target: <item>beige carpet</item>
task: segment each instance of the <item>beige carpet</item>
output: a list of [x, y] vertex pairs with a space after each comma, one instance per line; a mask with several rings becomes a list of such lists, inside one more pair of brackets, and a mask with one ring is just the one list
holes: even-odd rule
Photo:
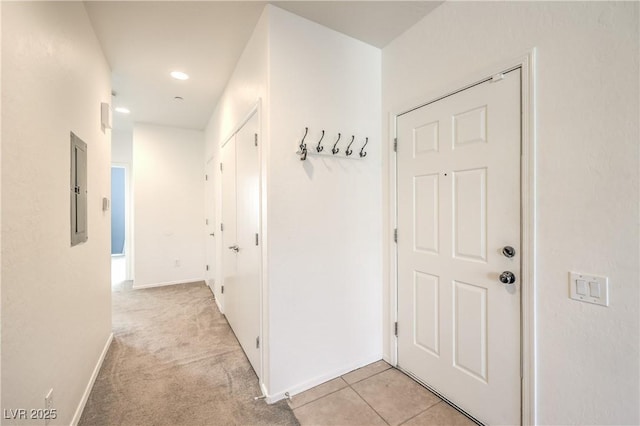
[[80, 420], [80, 425], [299, 425], [285, 400], [272, 405], [253, 400], [260, 392], [257, 378], [227, 322], [217, 309], [211, 293], [204, 283], [188, 284], [140, 290], [129, 290], [125, 284], [115, 289], [113, 295], [113, 322], [114, 338]]

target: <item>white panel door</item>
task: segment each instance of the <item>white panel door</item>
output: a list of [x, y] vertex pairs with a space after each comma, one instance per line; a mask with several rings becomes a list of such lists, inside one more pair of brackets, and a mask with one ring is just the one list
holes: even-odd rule
[[[398, 365], [412, 374], [485, 424], [519, 424], [521, 419], [520, 352], [520, 110], [520, 69], [506, 73], [503, 80], [485, 82], [398, 117], [397, 125], [398, 155]], [[502, 284], [500, 277], [506, 270], [515, 276], [515, 284]], [[506, 245], [516, 249], [513, 258], [502, 253]]]
[[221, 291], [219, 295], [219, 301], [227, 318], [236, 315], [237, 308], [228, 297], [228, 289], [233, 287], [237, 274], [237, 251], [233, 248], [237, 245], [236, 226], [236, 150], [235, 139], [231, 138], [222, 148], [222, 158], [223, 170], [221, 174], [222, 182], [221, 218], [222, 256], [222, 276]]
[[255, 113], [236, 135], [235, 141], [236, 147], [236, 163], [237, 243], [239, 250], [237, 254], [237, 274], [234, 284], [230, 289], [227, 297], [232, 299], [234, 308], [233, 315], [229, 316], [229, 321], [237, 337], [257, 375], [261, 377], [260, 358], [260, 351], [258, 341], [260, 337], [261, 299], [260, 289], [261, 277], [260, 225], [260, 201], [259, 150], [257, 144], [259, 129], [259, 117]]
[[217, 231], [215, 224], [215, 203], [214, 205], [215, 196], [214, 179], [216, 162], [213, 159], [206, 164], [205, 169], [205, 233], [206, 231], [205, 239], [206, 243], [205, 248], [205, 261], [206, 267], [205, 273], [207, 285], [213, 290], [214, 278], [214, 269], [216, 252], [215, 247], [215, 238]]

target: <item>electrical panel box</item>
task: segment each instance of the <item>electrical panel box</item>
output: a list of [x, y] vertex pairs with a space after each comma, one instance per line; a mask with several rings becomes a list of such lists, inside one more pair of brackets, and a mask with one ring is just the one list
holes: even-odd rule
[[84, 142], [72, 132], [70, 134], [71, 146], [70, 194], [71, 204], [71, 246], [86, 242], [88, 238], [87, 224], [87, 144]]

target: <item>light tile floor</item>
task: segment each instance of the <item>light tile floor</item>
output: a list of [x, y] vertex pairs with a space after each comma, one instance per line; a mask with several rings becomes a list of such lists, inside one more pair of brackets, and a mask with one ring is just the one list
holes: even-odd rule
[[301, 425], [392, 425], [431, 426], [435, 425], [474, 426], [473, 422], [416, 382], [384, 361], [378, 361], [292, 397], [289, 403]]

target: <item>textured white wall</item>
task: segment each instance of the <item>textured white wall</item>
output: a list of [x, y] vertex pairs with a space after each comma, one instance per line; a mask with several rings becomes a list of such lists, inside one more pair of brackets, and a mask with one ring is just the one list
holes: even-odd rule
[[[221, 208], [220, 200], [221, 188], [221, 178], [219, 166], [221, 146], [237, 128], [260, 98], [263, 106], [267, 105], [267, 73], [268, 13], [269, 7], [265, 9], [259, 20], [213, 113], [205, 130], [205, 162], [214, 162], [213, 175], [215, 191], [213, 194], [206, 194], [207, 200], [215, 205], [216, 239], [216, 264], [214, 274], [216, 283], [221, 283], [222, 279], [222, 252], [227, 249], [222, 247], [222, 239], [219, 232], [220, 228]], [[268, 108], [262, 108], [262, 131], [260, 149], [268, 143], [266, 131], [268, 112]], [[215, 285], [214, 292], [217, 304], [223, 309], [224, 295], [220, 293], [220, 285]]]
[[[286, 391], [295, 393], [381, 357], [381, 258], [380, 149], [380, 50], [271, 6], [267, 6], [208, 125], [206, 132], [206, 160], [219, 162], [220, 146], [261, 97], [261, 104], [263, 287], [264, 291], [263, 314], [264, 367], [262, 381], [272, 400], [282, 398]], [[359, 135], [353, 147], [357, 154], [362, 137], [369, 136], [368, 157], [362, 161], [311, 158], [303, 165], [294, 153], [305, 126], [310, 127], [309, 147], [324, 128], [327, 132], [325, 146], [337, 132], [344, 132], [342, 151], [351, 134]], [[216, 300], [224, 299], [216, 285]]]
[[204, 135], [202, 131], [190, 130], [146, 124], [135, 124], [133, 134], [133, 215], [134, 287], [141, 287], [203, 280], [205, 271], [204, 252], [205, 239], [204, 190], [204, 169], [202, 160], [204, 151]]
[[[638, 3], [592, 2], [543, 3], [517, 2], [446, 2], [383, 50], [383, 115], [425, 101], [424, 96], [436, 93], [494, 64], [517, 58], [537, 46], [537, 288], [537, 421], [541, 424], [636, 424], [640, 422], [639, 403], [639, 256], [638, 209], [639, 201], [638, 152], [639, 82], [639, 26]], [[609, 276], [610, 304], [609, 308], [572, 301], [568, 297], [568, 270]], [[385, 356], [389, 356], [388, 327], [385, 332]], [[385, 298], [389, 292], [388, 280], [385, 284]], [[384, 135], [389, 135], [386, 121]]]
[[[267, 190], [269, 247], [268, 272], [270, 391], [276, 398], [288, 390], [293, 394], [382, 357], [381, 181], [380, 150], [381, 53], [378, 49], [273, 6], [270, 11], [269, 63], [270, 125]], [[324, 128], [325, 153], [329, 152], [338, 132], [342, 133], [340, 157], [353, 134], [358, 138], [352, 147], [356, 157], [365, 137], [369, 137], [368, 156], [362, 160], [310, 157], [303, 163], [295, 153], [305, 128], [309, 126], [308, 149], [313, 150]]]
[[[111, 326], [110, 248], [110, 214], [102, 211], [102, 197], [110, 194], [110, 135], [100, 131], [100, 102], [111, 102], [110, 70], [94, 34], [82, 3], [16, 2], [2, 4], [2, 316], [2, 409], [44, 408], [44, 398], [50, 388], [54, 389], [54, 406], [58, 411], [57, 424], [70, 424], [110, 334]], [[70, 248], [70, 130], [75, 133], [88, 144], [88, 242]]]
[[114, 130], [112, 132], [112, 157], [111, 159], [112, 163], [128, 164], [132, 165], [132, 153], [133, 135], [131, 130]]
[[[2, 320], [1, 322], [2, 314], [2, 274], [1, 270], [2, 260], [2, 222], [0, 218], [0, 408], [2, 408], [2, 378], [1, 380], [2, 362], [1, 350], [2, 344]], [[0, 166], [2, 163], [2, 151], [1, 147], [2, 133], [2, 102], [0, 98]], [[0, 2], [0, 47], [2, 44], [2, 2]], [[2, 210], [2, 179], [1, 166], [0, 169], [0, 213]], [[2, 83], [3, 81], [2, 74], [1, 57], [0, 60], [0, 95], [2, 92]]]

